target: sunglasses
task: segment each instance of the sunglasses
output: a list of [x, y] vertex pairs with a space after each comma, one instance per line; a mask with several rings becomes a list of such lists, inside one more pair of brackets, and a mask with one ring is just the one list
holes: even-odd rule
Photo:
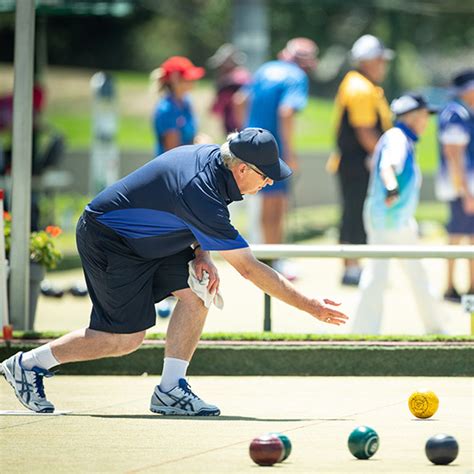
[[254, 171], [256, 173], [261, 176], [264, 180], [268, 180], [269, 178], [257, 168], [254, 166], [247, 163], [246, 162], [247, 167], [248, 167]]

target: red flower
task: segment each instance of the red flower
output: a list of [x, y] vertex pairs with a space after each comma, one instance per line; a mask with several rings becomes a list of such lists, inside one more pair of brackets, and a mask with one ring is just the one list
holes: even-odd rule
[[62, 229], [60, 227], [56, 226], [51, 226], [51, 225], [46, 227], [45, 231], [53, 237], [57, 237], [58, 236], [62, 233]]

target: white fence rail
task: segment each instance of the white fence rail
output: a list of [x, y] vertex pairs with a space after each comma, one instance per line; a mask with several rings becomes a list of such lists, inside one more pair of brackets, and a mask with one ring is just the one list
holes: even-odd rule
[[[461, 258], [474, 259], [474, 246], [464, 245], [343, 245], [317, 245], [273, 244], [251, 245], [251, 249], [256, 257], [261, 260], [269, 260], [281, 258], [368, 258], [387, 259], [391, 258], [416, 259], [456, 259]], [[264, 331], [271, 331], [271, 296], [264, 294]], [[474, 334], [474, 313], [471, 313], [471, 334]]]
[[255, 256], [260, 259], [293, 258], [401, 258], [420, 259], [431, 258], [454, 259], [461, 258], [474, 259], [474, 246], [466, 245], [316, 245], [266, 244], [264, 245], [252, 245], [251, 248]]

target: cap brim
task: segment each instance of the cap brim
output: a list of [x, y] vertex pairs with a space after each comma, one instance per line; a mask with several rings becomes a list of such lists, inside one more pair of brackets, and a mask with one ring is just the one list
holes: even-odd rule
[[210, 57], [207, 61], [208, 67], [212, 69], [216, 69], [220, 67], [227, 62], [231, 60], [235, 65], [241, 65], [245, 63], [246, 59], [246, 54], [238, 51], [233, 52], [228, 54], [216, 55]]
[[293, 173], [291, 169], [280, 157], [278, 163], [273, 164], [265, 166], [259, 165], [258, 169], [268, 177], [274, 181], [281, 181], [290, 177]]
[[201, 67], [194, 67], [187, 70], [183, 73], [183, 78], [186, 80], [197, 80], [202, 78], [205, 74], [205, 69]]
[[207, 66], [210, 68], [215, 69], [219, 67], [227, 61], [231, 56], [232, 55], [214, 55], [209, 58], [206, 62]]
[[471, 90], [474, 89], [474, 80], [471, 80], [460, 86], [453, 86], [452, 88], [453, 94], [457, 95], [462, 94]]
[[438, 108], [434, 106], [418, 106], [420, 107], [412, 108], [412, 109], [401, 112], [396, 112], [392, 110], [393, 113], [398, 117], [415, 111], [424, 109], [428, 111], [429, 114], [436, 114], [439, 112], [439, 108]]
[[394, 59], [396, 54], [394, 50], [390, 49], [384, 49], [382, 56], [385, 60], [389, 60], [389, 61]]

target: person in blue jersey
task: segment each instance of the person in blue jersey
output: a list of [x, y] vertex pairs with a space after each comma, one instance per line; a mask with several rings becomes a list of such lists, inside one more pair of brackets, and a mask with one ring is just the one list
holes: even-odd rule
[[[453, 78], [453, 88], [455, 97], [442, 110], [439, 117], [439, 133], [440, 165], [436, 183], [436, 190], [439, 199], [449, 203], [450, 217], [447, 226], [450, 246], [459, 244], [466, 239], [470, 244], [474, 244], [474, 68], [462, 71]], [[462, 299], [454, 283], [455, 260], [448, 260], [447, 288], [444, 296], [446, 300], [458, 302]], [[474, 294], [474, 260], [470, 260], [467, 293]]]
[[208, 252], [217, 251], [242, 275], [264, 291], [328, 324], [341, 325], [348, 318], [335, 308], [339, 304], [328, 299], [320, 300], [304, 295], [276, 271], [255, 259], [247, 243], [230, 222], [228, 205], [290, 176], [292, 171], [279, 156], [277, 144], [271, 133], [263, 129], [249, 128], [231, 134], [223, 145], [195, 145], [178, 147], [163, 154], [104, 190], [88, 204], [77, 225], [77, 244], [93, 306], [89, 327], [71, 333], [26, 353], [19, 352], [0, 365], [1, 370], [23, 405], [36, 412], [52, 412], [55, 406], [47, 400], [42, 379], [51, 375], [50, 369], [58, 364], [124, 355], [134, 351], [141, 345], [146, 331], [156, 323], [154, 304], [171, 294], [178, 299], [168, 327], [162, 379], [153, 392], [150, 408], [153, 412], [174, 415], [219, 415], [219, 408], [205, 402], [192, 392], [186, 380], [186, 370], [198, 343], [208, 310], [199, 292], [190, 287], [188, 264], [194, 265], [196, 279], [208, 278], [207, 293], [215, 295], [219, 287], [219, 276]]
[[157, 69], [152, 74], [152, 79], [158, 82], [159, 89], [164, 91], [164, 95], [157, 104], [153, 116], [153, 127], [156, 139], [156, 157], [177, 146], [193, 144], [197, 131], [197, 126], [189, 94], [195, 81], [203, 77], [205, 73], [203, 68], [195, 66], [188, 58], [180, 56], [173, 56], [168, 59]]
[[[309, 88], [308, 74], [316, 68], [318, 48], [315, 42], [307, 38], [295, 38], [287, 42], [286, 46], [279, 54], [278, 60], [271, 61], [264, 64], [255, 72], [252, 82], [240, 96], [241, 107], [247, 108], [247, 127], [262, 127], [272, 132], [276, 139], [283, 158], [292, 170], [298, 170], [298, 162], [294, 146], [295, 114], [305, 108], [308, 100]], [[289, 181], [281, 181], [265, 188], [262, 192], [261, 224], [264, 243], [282, 243], [284, 238], [284, 220], [288, 206]], [[296, 276], [289, 266], [278, 260], [273, 264], [291, 280]]]
[[[419, 241], [415, 216], [421, 184], [421, 175], [415, 156], [416, 143], [428, 124], [429, 114], [435, 112], [428, 105], [423, 96], [416, 94], [405, 94], [392, 102], [391, 108], [397, 119], [395, 126], [384, 133], [379, 140], [375, 148], [368, 192], [364, 205], [364, 221], [367, 231], [369, 244], [415, 244]], [[370, 261], [363, 271], [359, 285], [360, 297], [355, 313], [352, 331], [361, 334], [376, 334], [380, 332], [383, 310], [383, 297], [388, 281], [389, 259], [376, 259]], [[443, 333], [438, 305], [431, 293], [426, 275], [420, 260], [399, 260], [409, 280], [416, 301], [418, 312], [428, 333]]]

